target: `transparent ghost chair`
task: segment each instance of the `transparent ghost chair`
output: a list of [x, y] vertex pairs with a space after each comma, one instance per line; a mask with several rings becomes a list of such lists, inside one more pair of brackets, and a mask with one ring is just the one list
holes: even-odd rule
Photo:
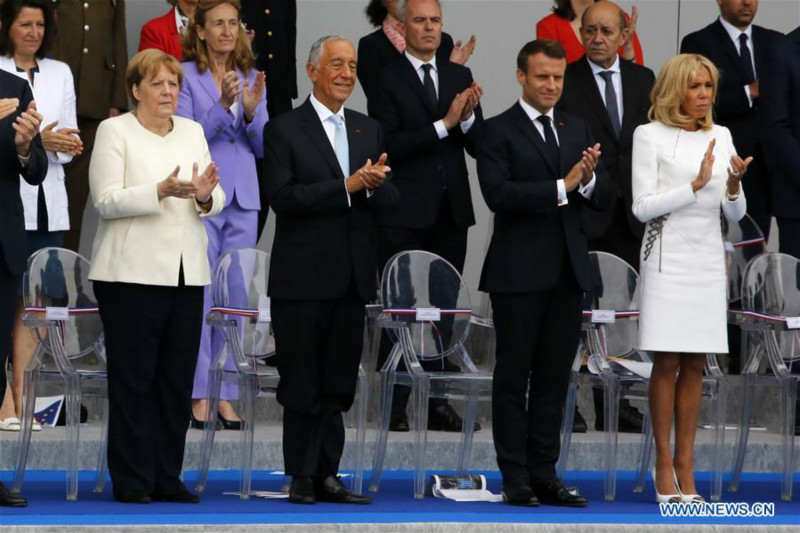
[[[767, 386], [779, 389], [781, 404], [781, 498], [785, 501], [792, 500], [792, 480], [794, 469], [794, 441], [795, 413], [800, 377], [800, 260], [786, 254], [768, 253], [753, 258], [748, 265], [744, 275], [742, 293], [743, 313], [730, 313], [738, 318], [740, 325], [754, 340], [747, 346], [751, 351], [742, 372], [744, 380], [744, 395], [733, 469], [728, 490], [733, 492], [738, 491], [747, 445], [755, 388]], [[772, 375], [758, 375], [759, 365], [765, 356]]]
[[[472, 326], [491, 323], [473, 316], [468, 291], [458, 271], [447, 261], [432, 253], [421, 251], [407, 251], [397, 254], [388, 261], [384, 269], [380, 287], [384, 318], [380, 325], [388, 331], [394, 346], [381, 371], [381, 400], [378, 429], [370, 490], [376, 492], [379, 487], [388, 437], [394, 386], [398, 384], [411, 387], [413, 403], [414, 496], [418, 499], [424, 497], [428, 406], [430, 397], [464, 401], [462, 432], [459, 448], [457, 470], [463, 474], [470, 457], [478, 400], [491, 400], [492, 375], [490, 371], [479, 371], [464, 345]], [[420, 361], [440, 361], [442, 371], [427, 371], [420, 366]], [[402, 358], [407, 370], [397, 370]]]
[[[580, 345], [573, 365], [562, 430], [562, 444], [560, 457], [556, 467], [558, 476], [563, 477], [569, 454], [574, 416], [578, 385], [583, 384], [602, 387], [604, 394], [604, 496], [607, 501], [614, 501], [616, 488], [619, 403], [621, 398], [647, 400], [646, 377], [652, 364], [648, 354], [635, 350], [638, 328], [639, 275], [629, 264], [616, 256], [603, 252], [591, 252], [589, 255], [593, 287], [584, 294], [582, 334]], [[648, 435], [650, 420], [647, 412], [644, 417], [644, 434]], [[589, 372], [581, 372], [582, 365], [588, 365]]]
[[[258, 363], [275, 355], [274, 337], [271, 326], [270, 302], [267, 293], [270, 259], [269, 253], [252, 248], [243, 248], [229, 251], [218, 260], [212, 275], [212, 309], [206, 319], [208, 324], [223, 331], [226, 338], [209, 367], [207, 421], [214, 421], [218, 409], [222, 382], [238, 383], [241, 407], [242, 429], [240, 433], [240, 498], [247, 499], [251, 496], [253, 451], [255, 423], [255, 402], [257, 397], [275, 397], [280, 377], [277, 368]], [[356, 450], [353, 483], [353, 490], [360, 493], [363, 480], [363, 460], [365, 440], [367, 397], [366, 373], [360, 368], [356, 400], [357, 420]], [[216, 424], [207, 422], [204, 427], [200, 474], [196, 490], [201, 493], [205, 489], [214, 443]], [[233, 366], [226, 364], [229, 358], [233, 359]]]
[[94, 492], [102, 492], [105, 481], [107, 468], [106, 458], [108, 405], [106, 363], [102, 325], [93, 291], [93, 285], [88, 279], [90, 264], [85, 258], [69, 250], [58, 248], [45, 248], [30, 256], [23, 282], [23, 297], [25, 309], [22, 319], [24, 324], [30, 328], [37, 341], [36, 349], [24, 373], [23, 392], [23, 412], [16, 467], [12, 490], [19, 493], [23, 483], [29, 450], [36, 395], [40, 390], [63, 390], [66, 425], [66, 496], [69, 501], [77, 501], [79, 462], [80, 422], [80, 409], [82, 398], [92, 396], [104, 398], [103, 418], [101, 428], [101, 445], [97, 462]]

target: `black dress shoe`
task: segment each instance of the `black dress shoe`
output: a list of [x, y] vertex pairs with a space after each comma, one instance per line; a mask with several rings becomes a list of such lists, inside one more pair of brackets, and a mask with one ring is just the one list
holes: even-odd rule
[[113, 498], [117, 501], [122, 503], [145, 504], [149, 504], [152, 500], [148, 493], [141, 491], [136, 491], [116, 492], [113, 493]]
[[531, 487], [523, 481], [513, 481], [508, 483], [504, 483], [502, 489], [502, 494], [503, 502], [510, 505], [532, 507], [538, 507], [540, 504]]
[[[639, 410], [627, 403], [621, 403], [619, 413], [618, 432], [625, 433], [641, 433], [643, 424], [643, 416]], [[595, 430], [599, 431], [603, 431], [604, 417], [603, 412], [598, 412], [595, 421]]]
[[[192, 412], [190, 423], [190, 427], [193, 429], [197, 429], [201, 430], [205, 429], [206, 422], [196, 419]], [[215, 422], [216, 426], [215, 430], [219, 430], [223, 429], [222, 423], [218, 418]]]
[[395, 432], [409, 432], [410, 428], [407, 415], [404, 411], [403, 413], [394, 414], [394, 412], [391, 416], [390, 421], [389, 430]]
[[13, 493], [9, 490], [0, 482], [0, 507], [27, 507], [27, 501], [25, 498], [18, 494]]
[[150, 496], [152, 502], [186, 503], [195, 504], [200, 503], [200, 496], [190, 492], [184, 485], [176, 492], [168, 494], [155, 493]]
[[[462, 419], [449, 403], [447, 403], [429, 411], [428, 422], [428, 430], [452, 432], [461, 432], [463, 423]], [[478, 431], [482, 428], [479, 423], [475, 422], [474, 427], [474, 431]]]
[[226, 430], [242, 430], [243, 425], [241, 420], [235, 421], [224, 418], [221, 413], [218, 413], [218, 430], [220, 426]]
[[588, 504], [588, 500], [582, 496], [573, 493], [568, 490], [560, 479], [555, 478], [547, 482], [531, 484], [533, 491], [541, 503], [551, 505], [573, 507], [586, 507]]
[[572, 433], [587, 433], [587, 424], [585, 420], [581, 414], [576, 406], [574, 415]]
[[329, 476], [321, 480], [317, 480], [315, 489], [316, 489], [317, 500], [334, 503], [355, 504], [371, 504], [373, 500], [369, 497], [352, 492], [343, 485], [338, 477], [334, 476]]
[[306, 504], [315, 504], [316, 500], [314, 486], [312, 479], [307, 477], [293, 477], [290, 488], [288, 501], [291, 503]]

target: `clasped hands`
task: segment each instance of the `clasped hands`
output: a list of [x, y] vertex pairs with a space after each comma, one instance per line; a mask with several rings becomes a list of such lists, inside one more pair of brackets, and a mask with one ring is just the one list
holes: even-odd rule
[[[35, 137], [39, 134], [39, 128], [44, 117], [37, 111], [35, 101], [31, 101], [26, 110], [17, 117], [11, 125], [16, 132], [14, 139], [17, 154], [22, 157], [28, 157], [30, 153], [30, 144]], [[18, 98], [6, 98], [0, 100], [0, 120], [12, 114], [18, 109], [20, 103]]]
[[583, 151], [581, 160], [576, 163], [564, 179], [565, 191], [570, 192], [579, 186], [578, 184], [585, 186], [591, 182], [601, 154], [600, 148], [600, 144], [598, 143], [590, 147]]
[[161, 200], [168, 197], [183, 198], [193, 198], [201, 204], [205, 204], [210, 200], [213, 189], [219, 183], [218, 168], [212, 161], [201, 174], [198, 174], [198, 167], [197, 162], [193, 164], [192, 178], [191, 181], [181, 180], [178, 176], [180, 169], [180, 165], [176, 166], [172, 173], [157, 184], [158, 199]]
[[385, 164], [388, 156], [385, 152], [380, 155], [379, 160], [372, 164], [371, 159], [367, 159], [366, 164], [344, 180], [347, 192], [352, 194], [361, 190], [366, 189], [372, 191], [378, 188], [384, 183], [391, 168]]
[[474, 80], [470, 87], [455, 96], [450, 106], [446, 115], [442, 120], [445, 126], [448, 130], [456, 126], [456, 125], [469, 119], [478, 105], [483, 94], [483, 90]]

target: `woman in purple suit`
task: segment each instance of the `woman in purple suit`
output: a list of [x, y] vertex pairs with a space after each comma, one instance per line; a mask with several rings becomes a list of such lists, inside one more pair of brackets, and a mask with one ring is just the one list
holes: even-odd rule
[[[184, 81], [181, 90], [177, 114], [198, 121], [203, 127], [212, 157], [219, 169], [220, 182], [226, 194], [227, 204], [220, 215], [204, 220], [209, 239], [208, 257], [212, 270], [220, 256], [231, 249], [256, 246], [257, 240], [257, 218], [260, 207], [256, 160], [263, 156], [262, 132], [267, 119], [265, 76], [253, 68], [254, 57], [250, 47], [250, 40], [241, 25], [239, 0], [201, 0], [187, 28], [183, 51]], [[222, 336], [204, 325], [193, 390], [192, 427], [202, 428], [205, 420], [209, 364], [223, 342]], [[217, 424], [228, 429], [240, 429], [241, 423], [230, 401], [237, 399], [238, 393], [234, 385], [223, 384]], [[205, 297], [206, 312], [211, 307], [211, 292], [207, 286]]]

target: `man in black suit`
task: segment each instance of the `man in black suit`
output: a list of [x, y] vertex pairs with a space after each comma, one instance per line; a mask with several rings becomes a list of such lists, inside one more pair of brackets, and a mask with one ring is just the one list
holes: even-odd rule
[[376, 121], [343, 107], [356, 82], [356, 51], [350, 42], [340, 37], [324, 37], [312, 46], [307, 67], [314, 91], [304, 105], [269, 122], [264, 131], [265, 156], [264, 160], [268, 197], [277, 217], [270, 271], [269, 290], [280, 377], [277, 399], [284, 406], [283, 445], [286, 474], [293, 476], [289, 499], [292, 503], [314, 503], [318, 500], [342, 503], [372, 503], [370, 498], [349, 492], [336, 477], [345, 437], [342, 413], [352, 407], [362, 346], [365, 304], [375, 293], [377, 230], [376, 215], [397, 199], [397, 190], [385, 180], [390, 169], [385, 164], [380, 126]]
[[[17, 300], [17, 292], [21, 282], [21, 277], [27, 266], [27, 250], [23, 208], [19, 190], [21, 177], [32, 186], [43, 183], [47, 170], [47, 159], [38, 133], [42, 117], [36, 110], [31, 89], [26, 81], [0, 70], [0, 399], [4, 396], [7, 384], [6, 373], [6, 362], [11, 346], [11, 339]], [[23, 497], [11, 493], [0, 482], [0, 506], [23, 507], [28, 504]]]
[[[292, 100], [297, 98], [296, 47], [296, 23], [297, 11], [296, 0], [242, 0], [241, 18], [248, 30], [254, 32], [252, 47], [256, 57], [256, 69], [266, 74], [268, 115], [272, 119], [292, 109]], [[260, 196], [262, 209], [258, 212], [257, 233], [259, 239], [266, 223], [269, 207], [264, 179], [263, 173], [259, 171]]]
[[[800, 258], [800, 26], [783, 38], [776, 41], [770, 51], [763, 77], [760, 123], [765, 144], [765, 150], [769, 157], [773, 189], [773, 206], [778, 225], [780, 252]], [[798, 402], [795, 421], [795, 435], [800, 435], [800, 395]], [[800, 363], [795, 361], [795, 372]]]
[[[638, 271], [640, 249], [645, 226], [632, 215], [631, 162], [634, 129], [638, 126], [649, 122], [647, 115], [650, 105], [650, 92], [655, 81], [655, 74], [649, 69], [621, 59], [616, 51], [630, 36], [625, 14], [615, 3], [603, 1], [589, 7], [583, 14], [581, 32], [585, 57], [567, 66], [563, 94], [557, 108], [584, 119], [603, 148], [603, 165], [608, 173], [614, 192], [611, 202], [611, 209], [607, 211], [583, 210], [583, 218], [590, 249], [611, 253], [623, 259]], [[642, 414], [626, 400], [621, 400], [619, 431], [639, 433], [642, 428]], [[594, 388], [595, 430], [603, 430], [603, 389]], [[586, 423], [576, 410], [575, 428], [585, 429]]]
[[[424, 250], [441, 256], [462, 273], [466, 254], [468, 228], [475, 223], [464, 150], [474, 155], [475, 139], [483, 117], [478, 103], [483, 90], [473, 81], [469, 68], [438, 58], [437, 53], [442, 37], [442, 12], [437, 0], [399, 0], [398, 13], [405, 36], [406, 48], [404, 56], [382, 70], [378, 88], [368, 102], [369, 115], [381, 122], [386, 136], [394, 182], [400, 194], [400, 200], [390, 209], [380, 214], [378, 261], [381, 266], [396, 253], [406, 250]], [[431, 399], [428, 427], [436, 430], [461, 431], [461, 419], [445, 399]], [[407, 386], [395, 388], [391, 426], [393, 430], [408, 431], [409, 427], [405, 411], [409, 394]], [[379, 356], [379, 369], [389, 355], [388, 342], [384, 336]], [[442, 369], [442, 362], [424, 363], [427, 370]], [[454, 305], [444, 294], [439, 306], [444, 308]]]
[[582, 294], [591, 284], [587, 239], [582, 224], [583, 207], [608, 208], [613, 191], [604, 170], [597, 166], [600, 150], [584, 120], [553, 109], [562, 93], [566, 61], [563, 47], [555, 41], [536, 40], [524, 45], [517, 58], [517, 79], [522, 87], [522, 98], [503, 114], [486, 121], [478, 152], [478, 177], [487, 206], [495, 213], [494, 231], [481, 274], [480, 289], [490, 293], [496, 334], [496, 356], [492, 399], [493, 437], [503, 481], [503, 500], [512, 505], [535, 506], [541, 503], [579, 507], [587, 506], [587, 499], [566, 489], [554, 472], [560, 449], [560, 433], [572, 362], [575, 357], [581, 325]]
[[747, 191], [748, 212], [768, 238], [772, 214], [770, 184], [764, 149], [757, 125], [757, 118], [760, 111], [759, 78], [769, 59], [769, 46], [782, 35], [777, 32], [752, 24], [758, 8], [758, 0], [716, 0], [720, 8], [720, 16], [716, 21], [702, 29], [683, 37], [680, 53], [698, 53], [708, 58], [721, 70], [717, 100], [714, 106], [716, 122], [729, 128], [738, 154], [743, 159], [750, 156], [754, 158], [743, 183]]

